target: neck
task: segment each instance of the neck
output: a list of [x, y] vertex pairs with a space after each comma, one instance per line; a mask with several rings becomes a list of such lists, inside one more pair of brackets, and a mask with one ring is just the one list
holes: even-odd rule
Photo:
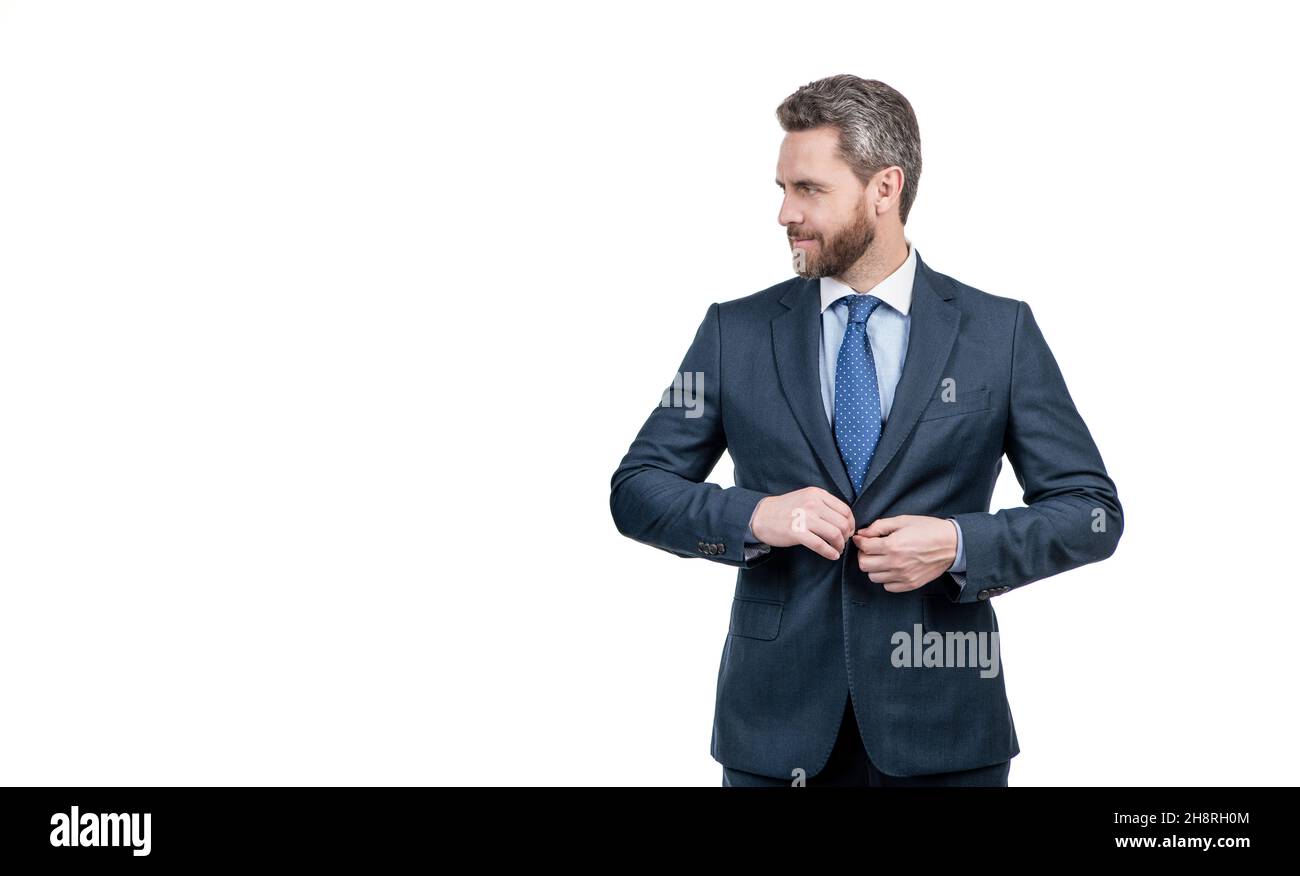
[[879, 234], [860, 259], [847, 270], [836, 278], [858, 292], [868, 292], [900, 267], [906, 261], [909, 254], [908, 246], [901, 225], [895, 231]]

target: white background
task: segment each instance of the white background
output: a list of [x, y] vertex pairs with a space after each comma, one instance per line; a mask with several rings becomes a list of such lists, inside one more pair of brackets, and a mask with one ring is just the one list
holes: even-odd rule
[[[805, 82], [843, 71], [886, 81], [906, 94], [919, 116], [925, 166], [906, 234], [931, 266], [979, 289], [1029, 301], [1120, 492], [1127, 528], [1115, 556], [998, 598], [1004, 673], [1023, 752], [1012, 761], [1011, 785], [1297, 784], [1295, 422], [1296, 30], [1275, 4], [1090, 4], [1055, 13], [1041, 4], [565, 4], [225, 3], [2, 3], [0, 14], [0, 783], [21, 784], [720, 784], [721, 768], [708, 754], [718, 662], [726, 634], [736, 569], [704, 560], [686, 561], [619, 536], [608, 511], [609, 477], [678, 365], [707, 307], [792, 277], [775, 186], [778, 102]], [[1013, 471], [1005, 464], [993, 510], [1021, 503]], [[726, 456], [712, 480], [732, 483]]]

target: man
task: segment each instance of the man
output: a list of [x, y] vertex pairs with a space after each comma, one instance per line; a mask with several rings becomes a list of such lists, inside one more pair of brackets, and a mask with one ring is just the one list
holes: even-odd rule
[[[739, 567], [728, 633], [719, 668], [711, 755], [723, 765], [723, 785], [1004, 785], [1019, 745], [996, 655], [998, 624], [990, 599], [1035, 581], [1112, 556], [1124, 527], [1118, 494], [1027, 302], [979, 291], [929, 267], [903, 232], [922, 168], [918, 126], [909, 101], [884, 83], [841, 74], [809, 84], [789, 96], [776, 111], [784, 132], [775, 178], [784, 195], [778, 221], [787, 229], [797, 276], [745, 298], [710, 305], [666, 398], [651, 414], [611, 479], [611, 511], [620, 533], [669, 552]], [[988, 511], [1004, 452], [1014, 466], [1027, 507]], [[734, 488], [704, 482], [725, 448], [734, 462]]]

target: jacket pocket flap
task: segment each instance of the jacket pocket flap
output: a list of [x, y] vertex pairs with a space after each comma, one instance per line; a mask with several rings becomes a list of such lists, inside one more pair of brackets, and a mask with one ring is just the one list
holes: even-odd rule
[[771, 602], [735, 597], [733, 601], [729, 632], [734, 635], [766, 640], [775, 639], [778, 635], [783, 608], [783, 603]]
[[958, 389], [953, 400], [947, 400], [941, 396], [936, 396], [928, 403], [921, 416], [922, 421], [960, 414], [990, 409], [989, 389], [982, 387], [964, 389]]

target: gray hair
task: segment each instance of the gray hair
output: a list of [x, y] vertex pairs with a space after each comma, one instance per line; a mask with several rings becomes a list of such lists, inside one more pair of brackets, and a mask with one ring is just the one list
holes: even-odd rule
[[881, 81], [863, 79], [847, 73], [821, 79], [801, 87], [782, 102], [775, 112], [781, 127], [787, 132], [831, 126], [839, 130], [839, 154], [865, 186], [880, 169], [896, 165], [902, 169], [904, 182], [899, 205], [899, 220], [905, 224], [915, 197], [921, 171], [921, 156], [919, 127], [911, 105], [901, 93]]

